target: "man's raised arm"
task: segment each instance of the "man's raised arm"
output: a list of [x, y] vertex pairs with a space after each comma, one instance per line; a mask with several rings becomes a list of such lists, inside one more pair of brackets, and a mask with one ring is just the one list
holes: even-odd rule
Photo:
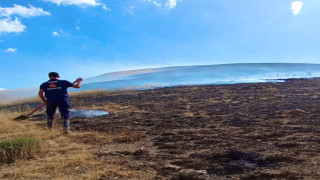
[[78, 81], [73, 85], [71, 86], [74, 88], [80, 88], [82, 84], [82, 80], [84, 79], [81, 78], [79, 78], [75, 81]]

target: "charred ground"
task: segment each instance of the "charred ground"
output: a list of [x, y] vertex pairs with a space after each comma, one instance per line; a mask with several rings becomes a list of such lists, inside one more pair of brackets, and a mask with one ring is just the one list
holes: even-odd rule
[[[320, 179], [320, 79], [297, 79], [279, 83], [268, 83], [198, 86], [174, 87], [142, 91], [114, 92], [105, 92], [89, 93], [85, 95], [75, 95], [72, 99], [72, 104], [74, 108], [103, 109], [111, 113], [110, 115], [88, 119], [82, 118], [72, 119], [72, 126], [76, 132], [87, 131], [96, 131], [106, 135], [121, 134], [113, 142], [107, 141], [102, 137], [84, 137], [80, 138], [83, 142], [95, 145], [96, 151], [96, 158], [102, 159], [107, 163], [117, 163], [134, 170], [155, 171], [156, 175], [151, 179], [224, 179], [228, 178], [245, 179]], [[307, 113], [290, 113], [295, 109], [302, 109]], [[45, 119], [40, 116], [36, 116], [32, 119], [39, 122]], [[38, 104], [23, 104], [18, 107], [22, 108], [28, 106], [34, 106]], [[100, 179], [109, 179], [110, 177], [101, 175]], [[14, 109], [18, 106], [13, 106], [8, 108]], [[73, 138], [77, 139], [76, 133]]]

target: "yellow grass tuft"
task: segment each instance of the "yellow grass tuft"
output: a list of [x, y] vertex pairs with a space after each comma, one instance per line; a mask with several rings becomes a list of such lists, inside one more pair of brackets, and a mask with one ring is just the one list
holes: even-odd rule
[[39, 139], [35, 138], [15, 138], [13, 139], [7, 140], [0, 142], [0, 163], [12, 163], [16, 161], [17, 159], [21, 159], [34, 158], [41, 150], [41, 143]]
[[123, 128], [119, 131], [120, 132], [116, 134], [115, 137], [113, 137], [112, 141], [116, 143], [129, 143], [138, 141], [140, 138], [140, 136], [139, 135], [134, 133], [128, 129], [127, 128]]

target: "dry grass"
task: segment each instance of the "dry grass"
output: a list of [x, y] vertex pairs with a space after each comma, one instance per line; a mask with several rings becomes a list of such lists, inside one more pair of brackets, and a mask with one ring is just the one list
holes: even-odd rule
[[63, 136], [60, 130], [49, 131], [38, 123], [27, 120], [23, 121], [14, 121], [13, 118], [20, 115], [16, 113], [4, 112], [0, 112], [0, 141], [3, 141], [14, 138], [20, 138], [27, 137], [40, 139], [42, 142], [42, 152], [36, 156], [29, 156], [28, 159], [19, 159], [14, 163], [8, 164], [4, 163], [0, 164], [0, 179], [92, 179], [107, 178], [130, 179], [148, 179], [149, 175], [144, 173], [129, 169], [124, 165], [114, 163], [106, 162], [96, 156], [97, 152], [101, 146], [101, 145], [122, 142], [130, 142], [135, 141], [139, 138], [126, 129], [116, 132], [112, 135], [104, 134], [96, 132], [81, 132], [72, 134], [67, 136]]
[[84, 97], [91, 96], [98, 97], [102, 95], [104, 95], [109, 92], [105, 90], [87, 90], [85, 91], [75, 92], [71, 92], [69, 93], [71, 97]]
[[26, 137], [28, 138], [16, 138], [0, 142], [0, 163], [12, 163], [16, 161], [18, 159], [25, 159], [34, 158], [37, 154], [41, 152], [41, 145], [42, 145], [39, 139], [35, 138], [30, 138]]
[[20, 100], [15, 101], [7, 103], [0, 103], [0, 107], [11, 106], [17, 106], [21, 105], [25, 103], [41, 103], [41, 101], [39, 97], [38, 96], [34, 96], [34, 97], [27, 98]]
[[[118, 104], [113, 103], [109, 103], [107, 104], [103, 107], [103, 110], [105, 110], [112, 113], [130, 112], [138, 112], [142, 113], [147, 111], [141, 110], [133, 106], [118, 105]], [[99, 109], [101, 109], [100, 107]]]
[[47, 136], [45, 131], [37, 126], [34, 122], [26, 121], [14, 121], [13, 119], [18, 116], [24, 113], [22, 112], [16, 112], [12, 113], [7, 111], [1, 111], [0, 114], [0, 141], [2, 141], [14, 138], [25, 137], [32, 137], [40, 139]]
[[119, 130], [109, 129], [111, 130], [107, 133], [108, 134], [94, 131], [83, 132], [70, 135], [69, 134], [69, 138], [73, 139], [73, 142], [88, 144], [95, 145], [115, 144], [120, 143], [132, 143], [137, 141], [141, 139], [140, 135], [133, 132], [126, 128], [123, 128]]
[[17, 114], [5, 112], [1, 112], [0, 115], [0, 138], [1, 140], [1, 135], [10, 133], [15, 132], [17, 132], [17, 130], [21, 130], [22, 128], [22, 126], [16, 122], [12, 120]]
[[138, 141], [140, 138], [140, 136], [139, 135], [132, 132], [128, 129], [127, 128], [123, 128], [119, 131], [118, 131], [112, 139], [112, 142], [117, 143], [130, 143]]
[[46, 141], [42, 155], [36, 159], [27, 161], [20, 161], [12, 165], [6, 165], [0, 168], [0, 178], [15, 179], [98, 179], [102, 176], [115, 177], [126, 179], [135, 178], [137, 173], [134, 171], [126, 169], [125, 167], [117, 164], [107, 164], [95, 156], [95, 152], [94, 145], [80, 143], [80, 142], [73, 142], [77, 135], [71, 135], [74, 137], [60, 136]]

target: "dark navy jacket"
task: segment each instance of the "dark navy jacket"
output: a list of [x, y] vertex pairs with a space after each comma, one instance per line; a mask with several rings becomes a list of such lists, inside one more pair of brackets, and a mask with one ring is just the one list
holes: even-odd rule
[[61, 80], [55, 79], [54, 80], [50, 80], [41, 84], [40, 89], [43, 89], [45, 94], [45, 96], [47, 99], [47, 101], [61, 101], [68, 100], [70, 99], [67, 90], [67, 88], [71, 87], [73, 84], [70, 82], [65, 80]]

